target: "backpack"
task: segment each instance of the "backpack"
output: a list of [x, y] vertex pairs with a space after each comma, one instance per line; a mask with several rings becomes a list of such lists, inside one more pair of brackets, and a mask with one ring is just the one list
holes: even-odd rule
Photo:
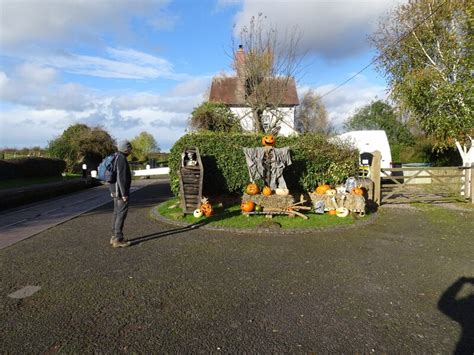
[[116, 183], [117, 173], [116, 163], [117, 153], [115, 153], [105, 157], [99, 165], [97, 169], [99, 179], [105, 182], [112, 183]]

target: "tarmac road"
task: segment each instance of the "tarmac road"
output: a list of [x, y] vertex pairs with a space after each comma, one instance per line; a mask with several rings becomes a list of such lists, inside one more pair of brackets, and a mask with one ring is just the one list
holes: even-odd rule
[[[474, 289], [470, 279], [461, 279], [462, 288], [457, 289], [460, 277], [474, 277], [474, 240], [472, 236], [473, 212], [430, 208], [382, 208], [375, 222], [357, 229], [289, 235], [235, 234], [177, 227], [160, 223], [150, 217], [151, 208], [170, 196], [169, 185], [159, 181], [134, 193], [125, 229], [126, 236], [136, 242], [131, 248], [114, 249], [109, 246], [110, 203], [0, 251], [0, 353], [74, 352], [79, 353], [164, 353], [211, 352], [240, 353], [308, 352], [365, 353], [451, 353], [460, 345], [465, 350], [473, 347], [474, 305], [469, 295]], [[26, 286], [41, 287], [29, 290], [32, 296], [12, 299], [12, 294]]]

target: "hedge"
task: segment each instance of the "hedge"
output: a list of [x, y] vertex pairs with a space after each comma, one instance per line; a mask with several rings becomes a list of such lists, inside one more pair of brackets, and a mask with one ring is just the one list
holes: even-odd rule
[[[178, 172], [181, 162], [181, 155], [186, 147], [199, 147], [204, 169], [204, 179], [203, 194], [208, 195], [243, 192], [249, 181], [248, 171], [242, 147], [261, 147], [261, 135], [242, 133], [199, 132], [184, 135], [175, 143], [171, 150], [169, 160], [171, 189], [176, 196], [179, 192], [179, 181]], [[292, 164], [285, 169], [284, 177], [289, 189], [293, 192], [313, 190], [317, 185], [323, 182], [335, 184], [344, 182], [347, 177], [356, 175], [358, 167], [358, 152], [338, 141], [328, 141], [326, 136], [315, 134], [305, 134], [286, 137], [277, 137], [276, 148], [290, 146]]]
[[60, 176], [66, 167], [66, 163], [62, 160], [53, 158], [31, 157], [33, 158], [23, 158], [11, 160], [0, 160], [0, 179], [4, 180], [8, 179], [19, 178], [42, 177]]

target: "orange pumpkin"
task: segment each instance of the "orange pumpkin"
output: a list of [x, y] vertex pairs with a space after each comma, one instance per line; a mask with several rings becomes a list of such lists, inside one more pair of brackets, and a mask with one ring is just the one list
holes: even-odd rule
[[246, 193], [250, 195], [255, 195], [259, 193], [259, 189], [256, 183], [251, 183], [247, 185], [246, 189]]
[[253, 211], [253, 210], [255, 206], [254, 202], [249, 200], [250, 201], [245, 201], [241, 203], [241, 210], [244, 212], [249, 212]]
[[213, 212], [213, 209], [211, 204], [209, 203], [208, 198], [204, 198], [206, 197], [202, 198], [201, 203], [200, 209], [203, 214], [207, 217], [208, 217], [212, 216]]
[[352, 194], [362, 196], [364, 195], [364, 189], [361, 187], [359, 186], [352, 189]]
[[330, 211], [329, 209], [328, 214], [332, 216], [336, 216], [337, 215], [337, 211], [334, 209], [331, 210]]
[[265, 196], [270, 196], [272, 193], [272, 191], [270, 187], [266, 186], [265, 186], [262, 191], [262, 194]]
[[262, 137], [262, 145], [267, 146], [273, 146], [276, 142], [276, 140], [274, 136], [270, 134]]
[[327, 191], [331, 189], [330, 185], [326, 184], [322, 184], [317, 187], [315, 191], [316, 193], [322, 195], [326, 193]]

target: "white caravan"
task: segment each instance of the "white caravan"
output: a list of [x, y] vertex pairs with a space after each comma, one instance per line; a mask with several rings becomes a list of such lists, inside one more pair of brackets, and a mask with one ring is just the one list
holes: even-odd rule
[[[345, 142], [351, 143], [354, 147], [358, 149], [360, 154], [366, 152], [371, 153], [377, 150], [381, 152], [381, 168], [392, 168], [392, 160], [390, 147], [387, 136], [384, 130], [362, 130], [360, 131], [352, 131], [341, 134], [336, 136]], [[362, 161], [360, 165], [364, 165]]]

